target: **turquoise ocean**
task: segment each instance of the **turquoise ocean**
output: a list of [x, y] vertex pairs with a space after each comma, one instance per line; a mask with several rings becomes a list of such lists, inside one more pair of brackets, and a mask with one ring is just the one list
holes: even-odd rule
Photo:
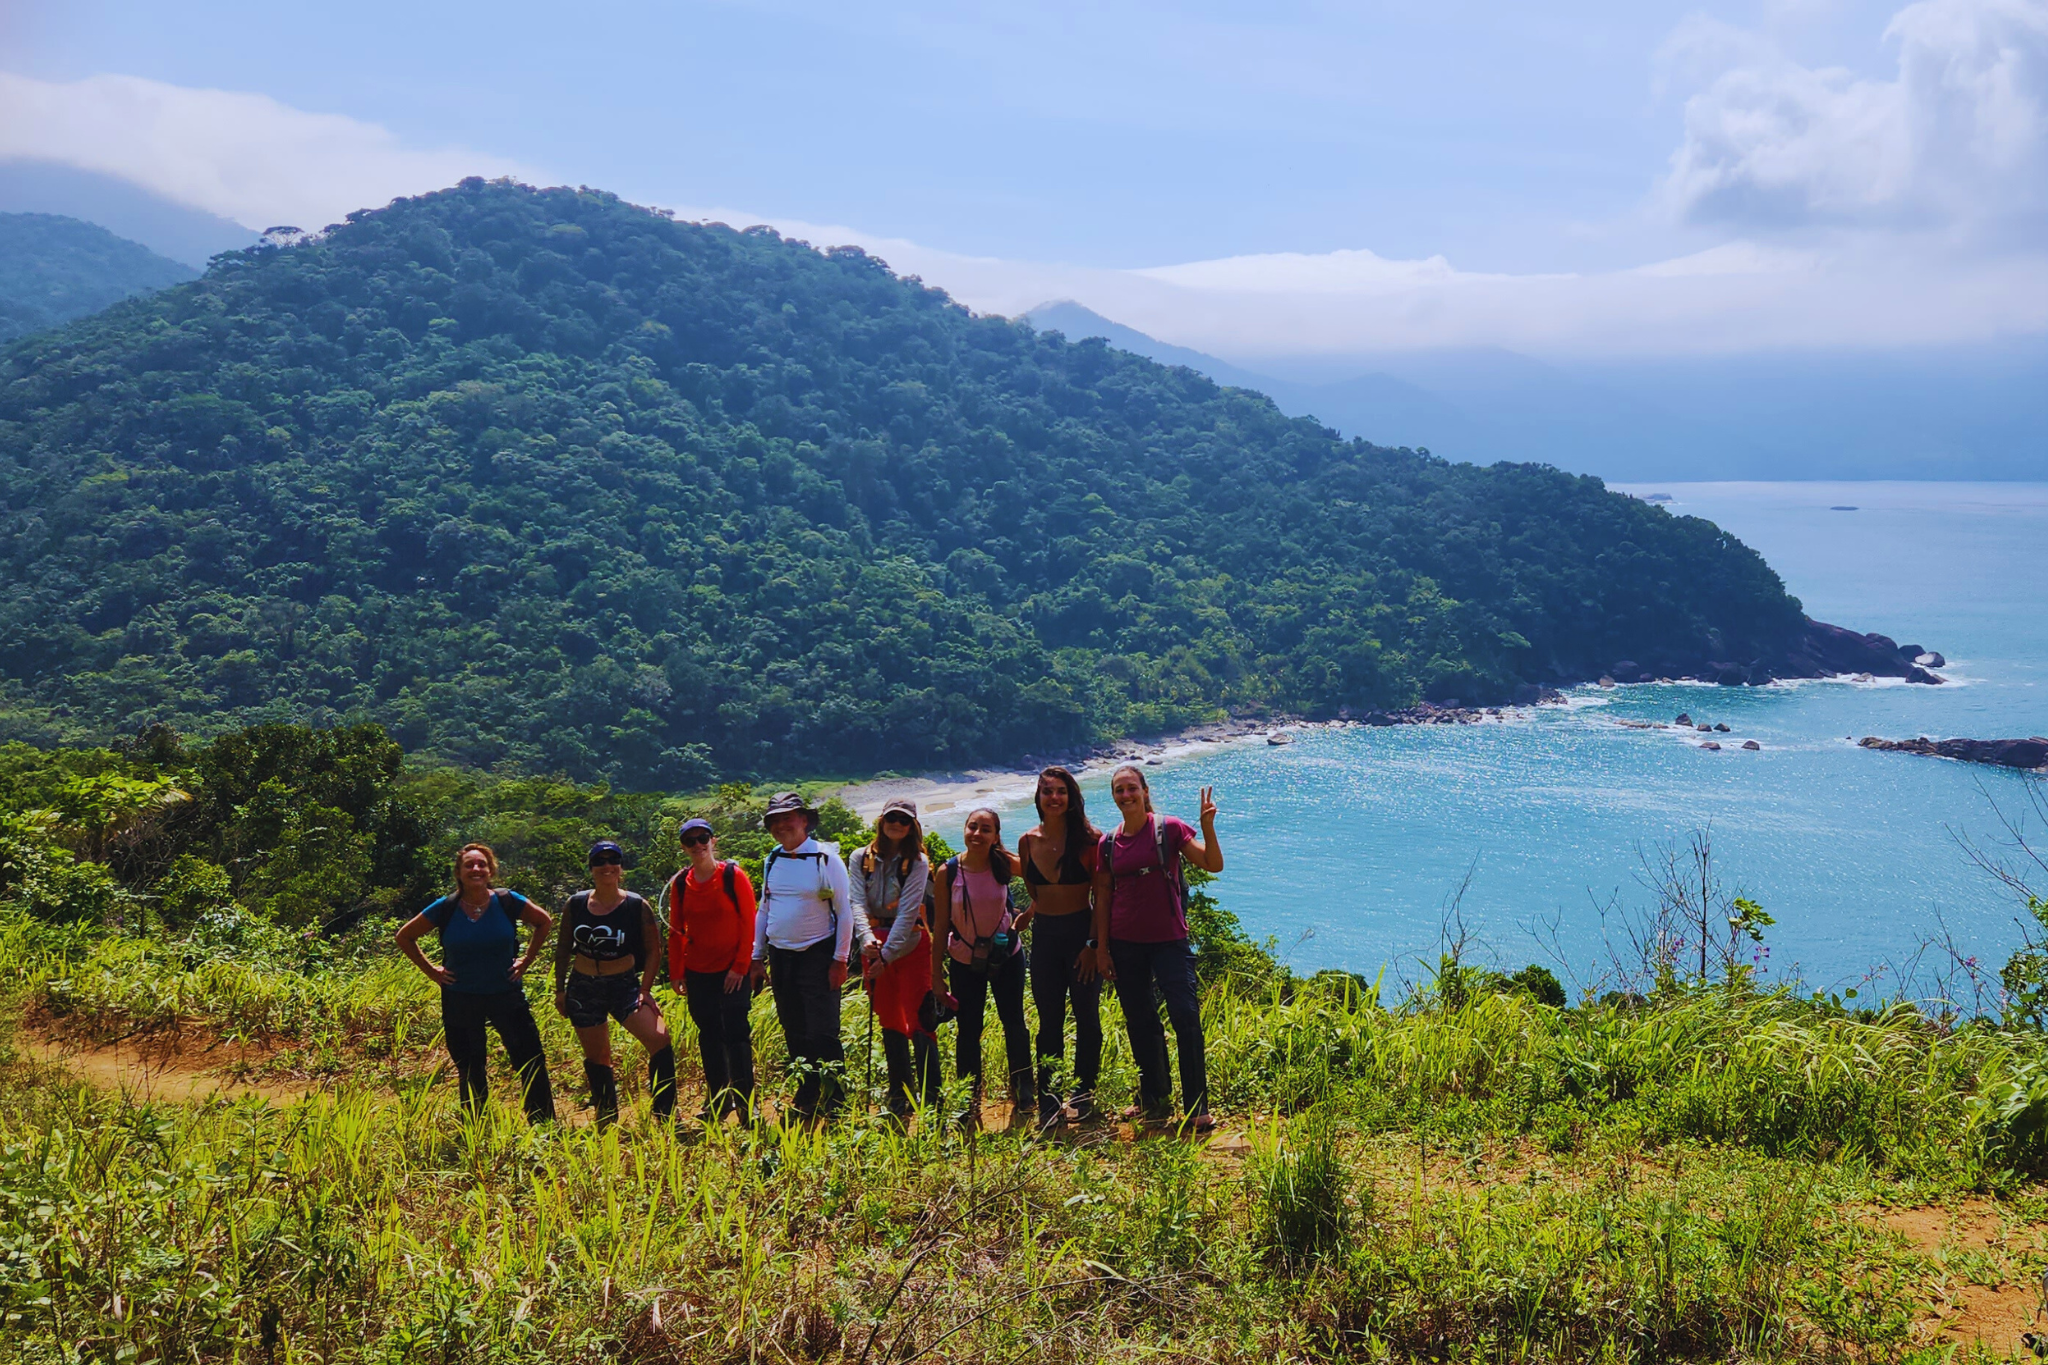
[[[1436, 952], [1455, 896], [1476, 957], [1512, 967], [1542, 961], [1572, 985], [1593, 984], [1618, 915], [1655, 900], [1642, 883], [1644, 856], [1710, 828], [1717, 872], [1775, 917], [1762, 979], [1837, 990], [1896, 972], [1939, 926], [1994, 968], [2018, 938], [2016, 898], [1967, 859], [1957, 836], [1989, 844], [2003, 838], [1993, 804], [2018, 815], [2039, 778], [1994, 768], [1858, 749], [1855, 736], [2005, 738], [2048, 733], [2048, 484], [1826, 483], [1665, 484], [1629, 487], [1628, 492], [1670, 494], [1672, 512], [1709, 518], [1762, 552], [1813, 617], [1941, 651], [1947, 686], [1812, 681], [1759, 688], [1659, 685], [1575, 689], [1566, 705], [1536, 708], [1502, 724], [1304, 730], [1292, 745], [1234, 744], [1147, 769], [1159, 808], [1193, 820], [1199, 786], [1215, 786], [1228, 867], [1216, 890], [1223, 903], [1297, 971], [1331, 967], [1413, 981]], [[1680, 712], [1732, 727], [1719, 753], [1699, 750], [1697, 733], [1623, 727], [1622, 719], [1670, 721]], [[1098, 823], [1111, 813], [1104, 772], [1083, 785]], [[1029, 809], [1005, 808], [1005, 833], [1029, 826]]]

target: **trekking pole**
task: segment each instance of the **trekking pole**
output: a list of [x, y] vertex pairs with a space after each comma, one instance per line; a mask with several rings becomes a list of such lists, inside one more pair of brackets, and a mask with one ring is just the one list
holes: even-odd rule
[[[867, 990], [869, 1010], [866, 1047], [864, 1059], [865, 1077], [864, 1085], [866, 1093], [865, 1112], [868, 1117], [872, 1118], [874, 1093], [872, 1078], [875, 1013], [872, 998], [872, 985]], [[864, 978], [866, 974], [864, 965]]]

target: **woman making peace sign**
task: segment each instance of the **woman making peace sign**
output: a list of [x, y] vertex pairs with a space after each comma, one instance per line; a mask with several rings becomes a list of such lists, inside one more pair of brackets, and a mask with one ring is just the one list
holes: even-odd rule
[[1171, 1115], [1171, 1081], [1157, 999], [1163, 995], [1177, 1045], [1186, 1127], [1197, 1134], [1213, 1130], [1215, 1120], [1208, 1114], [1205, 1050], [1193, 956], [1186, 917], [1186, 889], [1180, 866], [1183, 859], [1214, 874], [1223, 870], [1223, 859], [1216, 836], [1213, 788], [1200, 791], [1200, 835], [1183, 821], [1155, 815], [1144, 773], [1128, 765], [1112, 773], [1111, 794], [1123, 821], [1101, 839], [1095, 873], [1095, 967], [1115, 985], [1140, 1079], [1140, 1104], [1131, 1116], [1164, 1123]]

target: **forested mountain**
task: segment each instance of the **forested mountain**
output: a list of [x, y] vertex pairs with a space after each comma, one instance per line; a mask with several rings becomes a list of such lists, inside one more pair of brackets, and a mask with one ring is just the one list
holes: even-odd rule
[[199, 272], [95, 225], [67, 217], [36, 213], [0, 213], [0, 343], [99, 311], [124, 297], [192, 279]]
[[200, 733], [259, 719], [377, 718], [413, 750], [644, 785], [691, 786], [719, 773], [811, 772], [987, 760], [1254, 706], [1314, 712], [1442, 697], [1504, 698], [1518, 682], [1587, 678], [1625, 658], [1668, 673], [1786, 658], [1803, 635], [1801, 610], [1759, 556], [1722, 532], [1539, 465], [1472, 467], [1350, 440], [1198, 374], [968, 311], [853, 248], [818, 252], [765, 230], [678, 223], [600, 193], [474, 182], [358, 215], [316, 240], [221, 257], [205, 277], [21, 343], [0, 362], [0, 674], [8, 732], [40, 739], [99, 736], [157, 719]]

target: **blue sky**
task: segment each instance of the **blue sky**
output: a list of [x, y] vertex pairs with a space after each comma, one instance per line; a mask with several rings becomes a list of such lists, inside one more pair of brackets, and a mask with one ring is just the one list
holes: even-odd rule
[[521, 4], [0, 3], [0, 158], [39, 157], [99, 170], [257, 227], [339, 213], [477, 171], [600, 186], [688, 213], [771, 222], [817, 240], [857, 240], [979, 306], [1005, 312], [1066, 295], [1170, 340], [1241, 355], [1480, 344], [1570, 352], [1972, 341], [2048, 328], [2048, 0], [1756, 0], [1742, 3], [1360, 4]]

